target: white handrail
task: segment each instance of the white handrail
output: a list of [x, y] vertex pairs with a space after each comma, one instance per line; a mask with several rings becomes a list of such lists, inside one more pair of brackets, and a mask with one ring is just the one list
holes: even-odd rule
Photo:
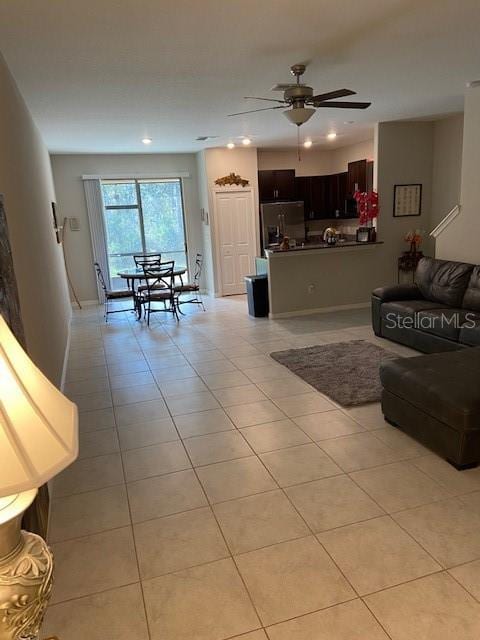
[[450, 224], [459, 214], [461, 210], [461, 205], [457, 203], [452, 209], [433, 230], [429, 234], [430, 237], [437, 238]]

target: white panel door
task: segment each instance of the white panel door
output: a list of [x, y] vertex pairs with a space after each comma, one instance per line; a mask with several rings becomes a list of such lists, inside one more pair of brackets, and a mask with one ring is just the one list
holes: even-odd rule
[[216, 240], [220, 286], [222, 295], [231, 295], [245, 293], [245, 286], [244, 277], [253, 273], [255, 252], [255, 243], [253, 227], [254, 206], [251, 189], [246, 191], [228, 191], [215, 193]]

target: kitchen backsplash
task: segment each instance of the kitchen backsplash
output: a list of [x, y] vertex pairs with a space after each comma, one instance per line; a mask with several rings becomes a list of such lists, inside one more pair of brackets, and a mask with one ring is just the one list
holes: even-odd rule
[[351, 219], [346, 219], [338, 220], [334, 219], [328, 220], [310, 220], [306, 222], [306, 226], [308, 229], [308, 236], [315, 236], [321, 234], [328, 226], [336, 229], [338, 233], [346, 235], [355, 235], [359, 225], [358, 218], [353, 218]]

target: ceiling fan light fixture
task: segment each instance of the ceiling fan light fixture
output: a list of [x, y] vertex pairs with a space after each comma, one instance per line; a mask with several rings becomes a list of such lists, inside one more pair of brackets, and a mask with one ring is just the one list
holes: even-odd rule
[[288, 120], [293, 124], [300, 126], [305, 123], [315, 114], [316, 110], [313, 108], [298, 107], [300, 108], [295, 108], [284, 111], [283, 113]]

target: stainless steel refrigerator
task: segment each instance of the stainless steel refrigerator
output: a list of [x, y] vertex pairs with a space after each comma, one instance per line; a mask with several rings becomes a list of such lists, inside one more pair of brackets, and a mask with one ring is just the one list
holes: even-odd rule
[[292, 202], [280, 202], [261, 204], [261, 217], [263, 248], [268, 248], [281, 242], [285, 236], [300, 243], [305, 241], [305, 232], [304, 205], [303, 201], [296, 201]]

